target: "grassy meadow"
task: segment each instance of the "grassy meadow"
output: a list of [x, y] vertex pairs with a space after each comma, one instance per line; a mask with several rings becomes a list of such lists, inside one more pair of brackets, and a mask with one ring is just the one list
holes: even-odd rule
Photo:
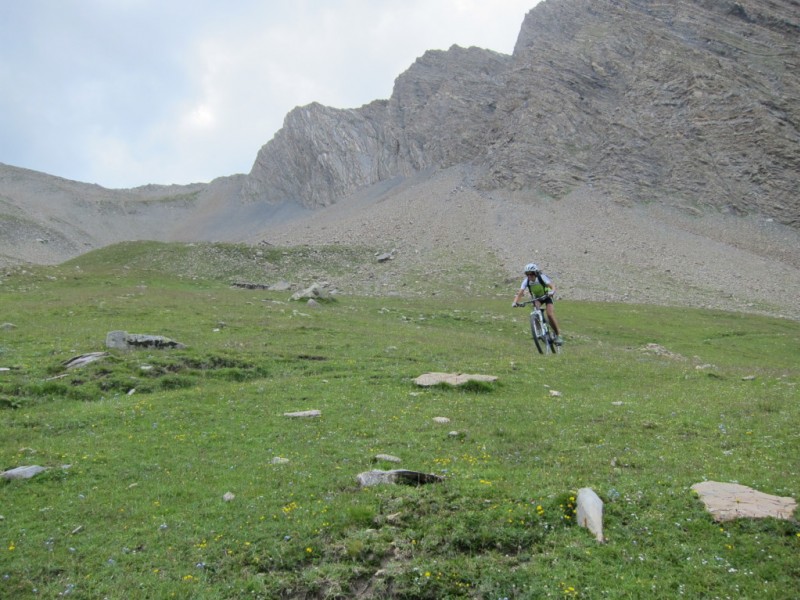
[[[717, 524], [689, 488], [702, 480], [742, 483], [767, 493], [800, 499], [800, 322], [714, 311], [562, 301], [556, 306], [566, 341], [562, 355], [546, 357], [535, 354], [524, 311], [509, 308], [514, 289], [484, 272], [468, 296], [455, 287], [415, 296], [340, 296], [315, 308], [289, 300], [290, 292], [236, 289], [233, 280], [309, 282], [372, 260], [372, 250], [245, 249], [234, 246], [123, 244], [54, 267], [14, 268], [0, 278], [0, 470], [39, 464], [49, 470], [29, 480], [0, 481], [0, 598], [433, 598], [789, 598], [800, 591], [800, 527], [796, 521], [746, 520]], [[167, 336], [188, 346], [179, 350], [111, 351], [105, 359], [68, 371], [63, 363], [76, 355], [105, 350], [105, 335], [112, 330]], [[605, 544], [574, 524], [575, 495], [581, 487], [592, 487], [605, 502]], [[387, 485], [361, 489], [355, 479], [360, 471], [399, 468], [443, 475], [445, 482], [423, 486]], [[420, 388], [412, 380], [425, 372], [483, 373], [499, 377], [494, 384]], [[319, 409], [320, 418], [289, 419], [283, 413]], [[400, 465], [375, 459], [381, 453], [401, 458]], [[314, 273], [323, 252], [325, 269]]]

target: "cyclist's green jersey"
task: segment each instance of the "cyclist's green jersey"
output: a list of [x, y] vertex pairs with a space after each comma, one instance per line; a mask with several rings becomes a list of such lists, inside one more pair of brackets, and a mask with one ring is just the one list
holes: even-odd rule
[[[546, 293], [545, 286], [550, 287], [552, 284], [552, 280], [542, 272], [538, 277], [536, 276], [530, 278], [526, 276], [523, 280], [520, 289], [523, 290], [528, 289], [532, 293], [534, 298], [541, 297]], [[544, 282], [544, 287], [541, 282]]]

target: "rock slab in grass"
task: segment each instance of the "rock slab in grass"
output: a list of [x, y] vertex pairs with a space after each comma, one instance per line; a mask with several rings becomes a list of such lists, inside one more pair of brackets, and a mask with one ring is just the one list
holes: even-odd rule
[[317, 410], [308, 410], [306, 411], [290, 412], [284, 413], [284, 417], [295, 418], [312, 418], [321, 416], [321, 411]]
[[0, 474], [0, 477], [8, 480], [25, 479], [29, 479], [47, 470], [47, 468], [36, 465], [30, 466], [21, 466], [6, 471]]
[[577, 503], [577, 521], [580, 526], [588, 529], [595, 537], [598, 542], [604, 542], [603, 527], [603, 502], [595, 492], [590, 488], [582, 488], [578, 490], [576, 505]]
[[369, 487], [382, 484], [395, 484], [418, 485], [441, 482], [444, 478], [436, 475], [413, 471], [399, 469], [386, 471], [380, 470], [372, 470], [358, 474], [356, 478], [361, 487]]
[[143, 334], [132, 334], [125, 331], [112, 331], [107, 334], [106, 341], [106, 346], [113, 349], [128, 350], [141, 348], [156, 349], [181, 349], [187, 347], [181, 343], [162, 336]]
[[434, 372], [421, 375], [414, 379], [414, 383], [419, 386], [428, 387], [444, 383], [456, 386], [462, 385], [470, 381], [487, 382], [493, 382], [497, 380], [496, 376], [476, 374], [450, 373], [441, 373]]
[[74, 357], [64, 362], [63, 364], [65, 368], [70, 369], [82, 367], [92, 362], [104, 359], [110, 355], [105, 352], [93, 352]]
[[786, 520], [791, 520], [797, 507], [797, 501], [790, 497], [783, 497], [767, 494], [739, 484], [710, 481], [706, 481], [692, 485], [691, 489], [697, 493], [704, 504], [706, 509], [717, 522], [729, 521], [739, 518], [764, 518], [771, 517]]
[[313, 299], [327, 299], [328, 295], [321, 285], [315, 283], [303, 290], [298, 291], [291, 296], [289, 300], [295, 301]]
[[402, 462], [400, 458], [392, 455], [386, 454], [378, 454], [374, 457], [376, 461], [382, 461], [396, 463], [400, 463]]

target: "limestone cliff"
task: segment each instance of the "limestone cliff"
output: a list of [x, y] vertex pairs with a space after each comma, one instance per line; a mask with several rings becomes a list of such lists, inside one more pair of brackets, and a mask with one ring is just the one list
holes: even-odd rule
[[795, 226], [800, 225], [798, 190], [800, 163], [800, 3], [792, 0], [765, 2], [751, 0], [738, 2], [689, 0], [666, 2], [603, 0], [547, 0], [527, 15], [514, 51], [514, 62], [505, 91], [498, 101], [498, 135], [487, 153], [484, 186], [534, 187], [558, 197], [577, 183], [592, 182], [619, 198], [645, 201], [667, 199], [690, 207], [708, 205], [736, 213], [763, 213]]
[[795, 227], [800, 225], [800, 204], [797, 193], [800, 155], [800, 4], [795, 0], [743, 1], [677, 0], [665, 3], [642, 0], [546, 0], [527, 13], [512, 57], [475, 48], [428, 52], [397, 78], [391, 98], [351, 110], [337, 110], [314, 104], [293, 110], [274, 139], [262, 147], [242, 190], [247, 199], [274, 202], [292, 201], [310, 207], [329, 205], [362, 186], [428, 168], [470, 163], [479, 188], [535, 189], [549, 197], [560, 197], [578, 185], [592, 184], [619, 201], [664, 201], [694, 210], [708, 207], [738, 214], [761, 213]]
[[490, 119], [504, 82], [503, 76], [511, 62], [509, 56], [476, 48], [465, 49], [454, 47], [447, 51], [428, 51], [396, 80], [390, 101], [376, 101], [357, 109], [343, 110], [324, 107], [316, 103], [295, 109], [287, 115], [282, 128], [260, 151], [243, 189], [245, 197], [272, 202], [297, 202], [308, 207], [329, 205], [355, 189], [399, 175], [407, 175], [426, 168], [448, 166], [473, 159], [487, 144]]

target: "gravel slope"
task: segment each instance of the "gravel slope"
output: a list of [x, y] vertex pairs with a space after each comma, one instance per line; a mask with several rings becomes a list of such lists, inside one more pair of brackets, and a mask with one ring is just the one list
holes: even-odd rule
[[[355, 265], [348, 275], [329, 278], [342, 292], [415, 295], [451, 291], [462, 285], [464, 290], [486, 292], [488, 287], [472, 288], [470, 277], [480, 266], [484, 270], [475, 279], [492, 280], [488, 291], [510, 302], [524, 264], [534, 260], [554, 279], [560, 298], [694, 306], [750, 311], [800, 320], [800, 232], [762, 218], [725, 215], [709, 209], [632, 204], [604, 196], [584, 186], [560, 200], [543, 200], [528, 192], [479, 192], [469, 184], [469, 167], [457, 167], [444, 171], [422, 173], [410, 178], [384, 182], [329, 207], [315, 211], [303, 211], [294, 206], [249, 205], [220, 198], [205, 211], [184, 214], [178, 221], [185, 232], [174, 239], [201, 241], [210, 224], [219, 241], [298, 245], [361, 244], [385, 253], [394, 250], [391, 262]], [[12, 233], [28, 244], [28, 261], [55, 264], [92, 248], [79, 232], [30, 230], [18, 225]], [[137, 232], [161, 231], [169, 219], [157, 212], [137, 214]], [[87, 210], [79, 219], [85, 231], [104, 231], [108, 228], [107, 215]], [[310, 278], [328, 277], [324, 264]], [[141, 233], [124, 239], [162, 239]], [[0, 255], [0, 266], [16, 264]]]
[[[676, 207], [627, 205], [582, 188], [559, 200], [541, 200], [528, 193], [478, 192], [466, 183], [463, 170], [454, 168], [447, 171], [419, 176], [395, 185], [385, 184], [302, 218], [263, 228], [250, 242], [264, 241], [278, 245], [360, 244], [397, 251], [391, 267], [395, 276], [405, 271], [427, 271], [433, 279], [457, 272], [460, 265], [496, 260], [502, 273], [498, 294], [507, 295], [510, 302], [525, 262], [536, 261], [554, 279], [561, 298], [698, 306], [734, 310], [752, 310], [759, 313], [800, 319], [800, 232], [762, 218], [739, 217]], [[362, 282], [355, 279], [334, 282], [343, 289], [357, 289]]]

